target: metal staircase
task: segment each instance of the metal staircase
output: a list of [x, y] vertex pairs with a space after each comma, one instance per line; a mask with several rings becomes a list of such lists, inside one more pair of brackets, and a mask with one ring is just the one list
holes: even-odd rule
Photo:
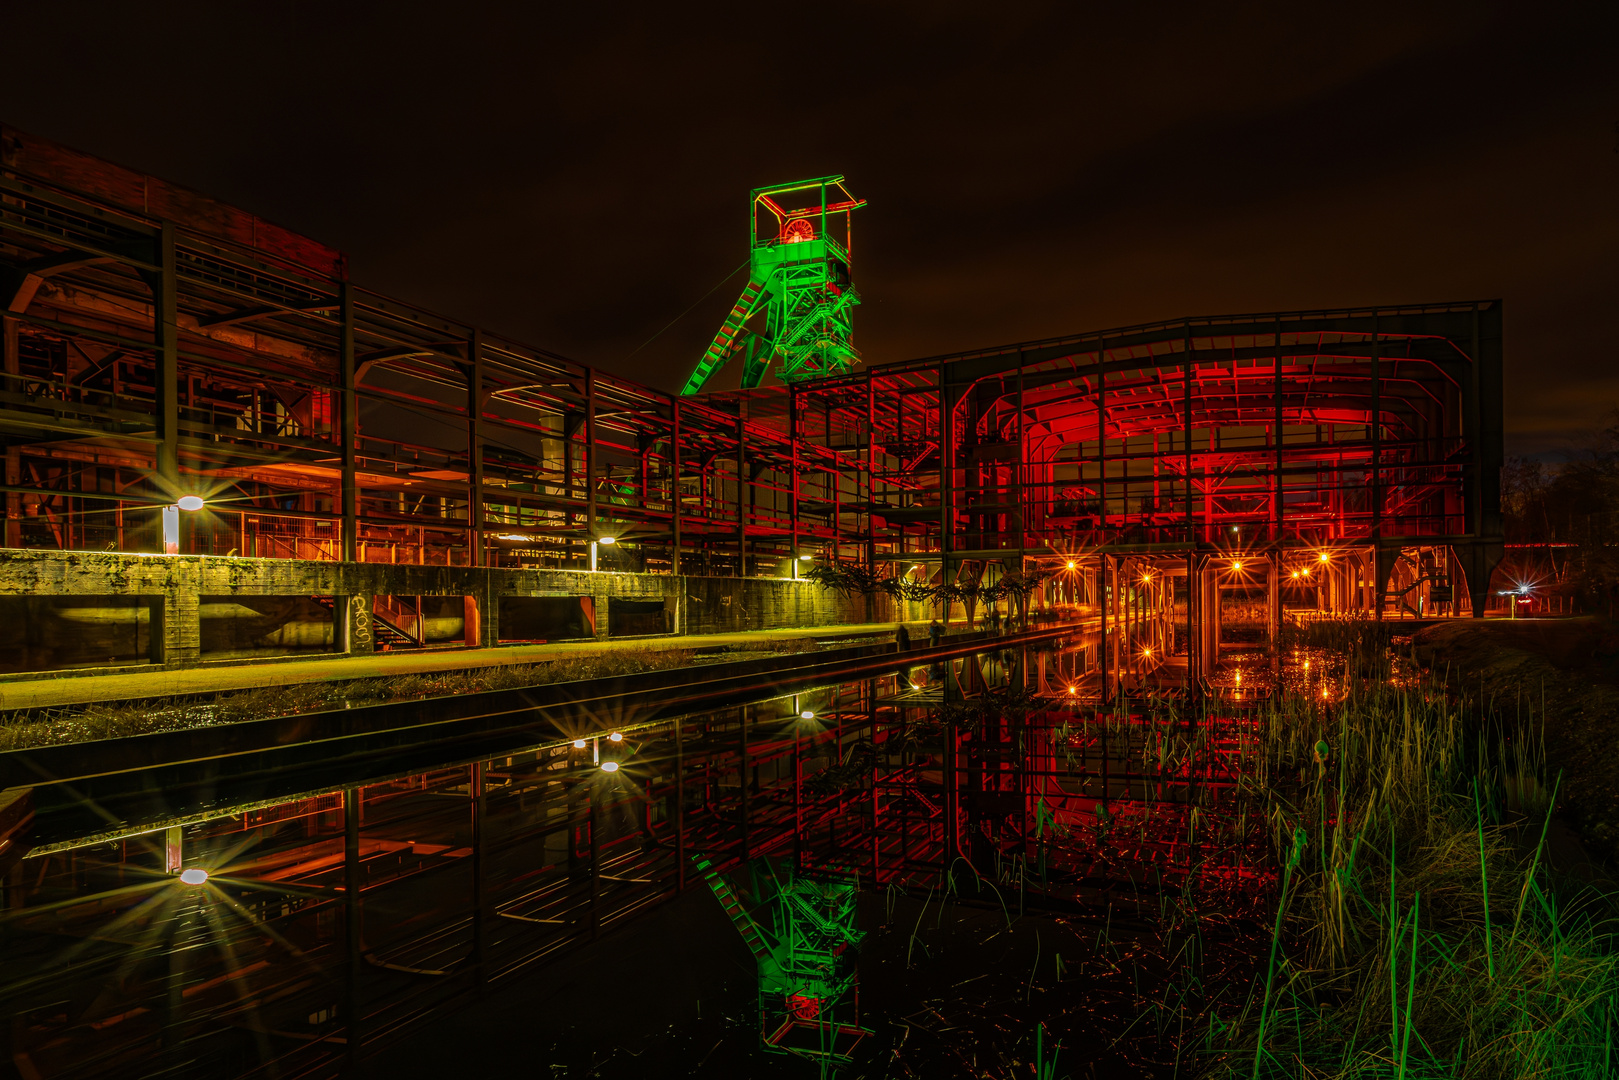
[[698, 392], [713, 372], [722, 366], [736, 346], [744, 324], [756, 311], [765, 293], [763, 282], [750, 280], [681, 391], [682, 395], [691, 395]]
[[775, 963], [771, 946], [767, 941], [763, 931], [748, 913], [730, 886], [706, 858], [693, 856], [696, 867], [736, 927], [761, 967]]

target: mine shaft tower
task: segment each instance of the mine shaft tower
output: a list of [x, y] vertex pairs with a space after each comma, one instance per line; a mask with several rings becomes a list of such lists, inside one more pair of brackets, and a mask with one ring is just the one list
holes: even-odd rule
[[[743, 389], [757, 388], [773, 364], [782, 383], [794, 383], [848, 372], [860, 357], [852, 344], [851, 310], [860, 302], [851, 280], [851, 212], [867, 204], [849, 194], [841, 174], [753, 190], [750, 199], [750, 280], [683, 387], [682, 395], [695, 395], [734, 354], [744, 355]], [[762, 330], [746, 327], [762, 311], [765, 319]]]

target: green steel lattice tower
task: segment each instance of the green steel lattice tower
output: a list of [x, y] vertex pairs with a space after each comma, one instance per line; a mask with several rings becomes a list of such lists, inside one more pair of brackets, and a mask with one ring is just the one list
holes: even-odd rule
[[[744, 356], [743, 389], [758, 387], [773, 364], [779, 379], [789, 383], [844, 373], [860, 358], [852, 343], [851, 314], [859, 299], [850, 277], [850, 214], [866, 204], [847, 193], [842, 176], [831, 176], [753, 190], [750, 201], [750, 270], [748, 283], [683, 388], [682, 395], [695, 395], [734, 354]], [[749, 329], [746, 325], [763, 311], [763, 329]]]

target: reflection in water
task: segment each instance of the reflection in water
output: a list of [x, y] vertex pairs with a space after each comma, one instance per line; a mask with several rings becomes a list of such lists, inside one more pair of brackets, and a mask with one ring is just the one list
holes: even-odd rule
[[[1149, 687], [1102, 707], [1093, 698], [1096, 641], [1082, 635], [1056, 649], [999, 648], [976, 656], [653, 724], [616, 714], [511, 755], [257, 805], [231, 805], [227, 790], [205, 820], [37, 853], [11, 872], [1, 924], [0, 994], [16, 1016], [17, 1049], [41, 1076], [93, 1075], [115, 1060], [192, 1076], [331, 1073], [356, 1047], [382, 1045], [420, 1017], [478, 985], [513, 978], [700, 882], [692, 866], [699, 856], [720, 873], [768, 856], [805, 871], [856, 874], [863, 885], [940, 889], [960, 860], [1005, 894], [1118, 911], [1159, 909], [1171, 893], [1229, 911], [1250, 910], [1271, 880], [1262, 821], [1243, 782], [1258, 758], [1259, 722], [1246, 708], [1206, 710]], [[1329, 678], [1319, 653], [1282, 662], [1281, 678]], [[1268, 663], [1238, 658], [1242, 691], [1266, 692]]]

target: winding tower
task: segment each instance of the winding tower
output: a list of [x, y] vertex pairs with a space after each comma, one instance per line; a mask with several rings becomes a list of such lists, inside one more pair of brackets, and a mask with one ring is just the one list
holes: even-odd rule
[[849, 194], [841, 174], [753, 190], [750, 199], [750, 253], [748, 282], [681, 391], [687, 396], [699, 393], [714, 374], [736, 354], [744, 357], [742, 388], [757, 388], [773, 365], [780, 380], [789, 383], [848, 373], [860, 357], [852, 344], [851, 315], [860, 300], [851, 280], [851, 212], [867, 204]]

